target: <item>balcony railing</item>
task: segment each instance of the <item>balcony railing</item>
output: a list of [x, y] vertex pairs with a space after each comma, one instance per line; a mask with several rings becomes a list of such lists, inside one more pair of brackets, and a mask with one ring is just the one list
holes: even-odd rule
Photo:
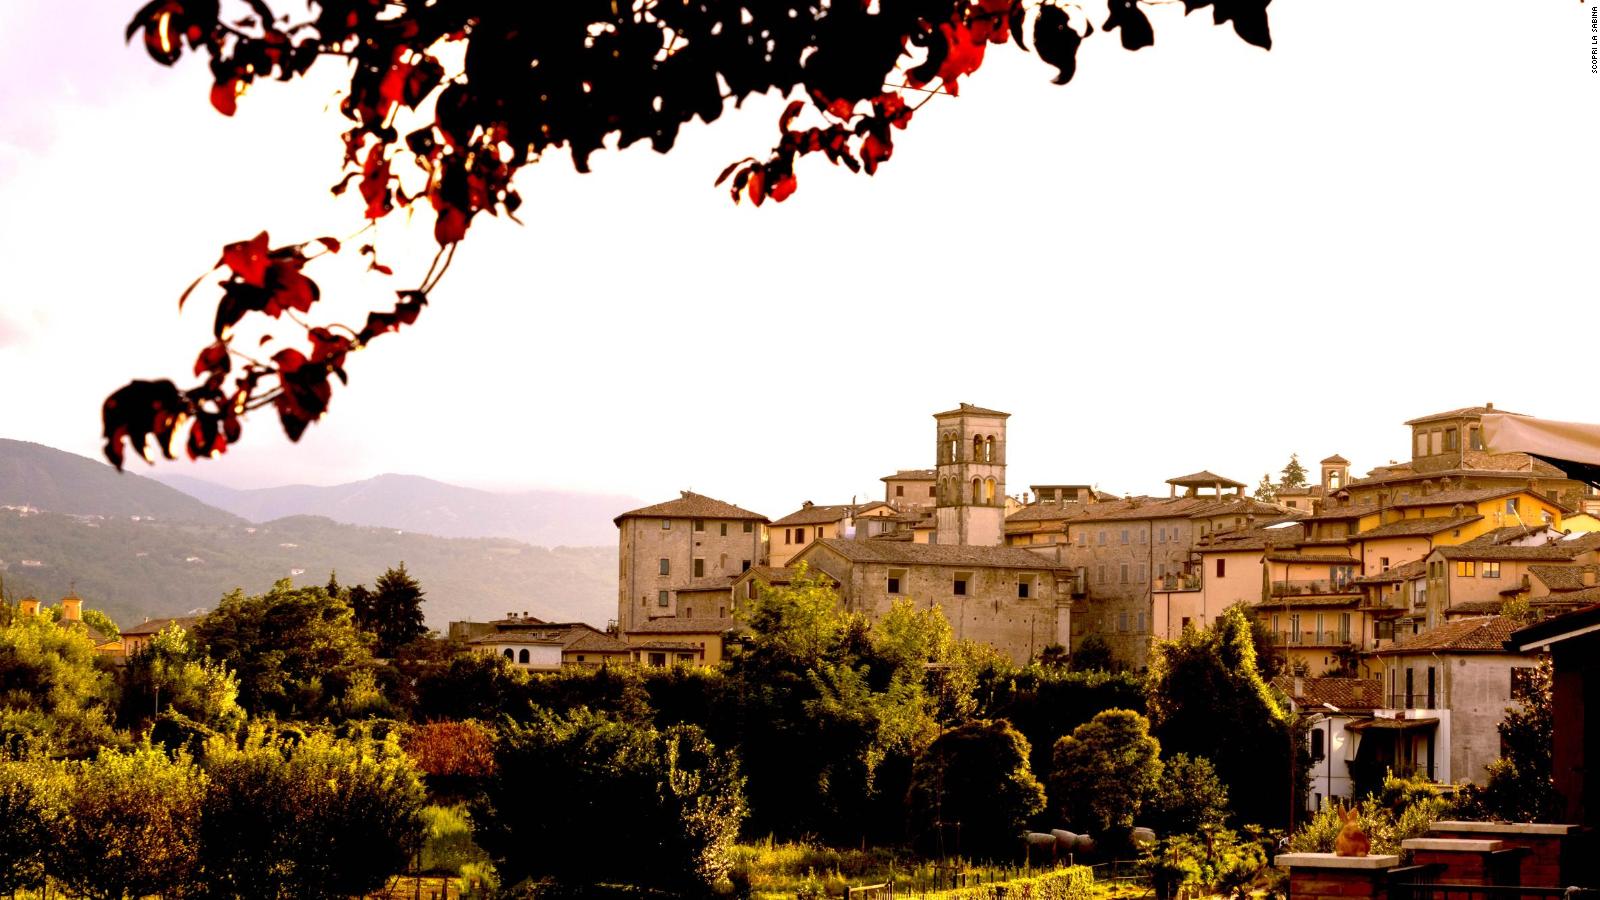
[[1352, 643], [1350, 632], [1331, 629], [1320, 631], [1315, 630], [1295, 631], [1279, 631], [1273, 633], [1274, 643], [1279, 646], [1309, 646], [1326, 647], [1347, 645]]
[[1444, 708], [1443, 692], [1439, 691], [1430, 695], [1425, 689], [1414, 690], [1409, 694], [1403, 691], [1391, 693], [1387, 695], [1388, 708], [1396, 710], [1434, 710]]
[[1276, 580], [1271, 583], [1271, 593], [1273, 597], [1290, 597], [1298, 595], [1331, 595], [1359, 593], [1359, 588], [1346, 579], [1312, 579], [1310, 580]]
[[1181, 574], [1175, 575], [1157, 576], [1153, 581], [1153, 590], [1160, 592], [1185, 591], [1197, 591], [1201, 589], [1201, 577], [1197, 574]]

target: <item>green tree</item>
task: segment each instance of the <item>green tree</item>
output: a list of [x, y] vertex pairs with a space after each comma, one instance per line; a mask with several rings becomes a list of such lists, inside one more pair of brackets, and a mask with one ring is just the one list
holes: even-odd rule
[[396, 567], [389, 568], [376, 580], [370, 605], [363, 603], [367, 618], [357, 618], [357, 626], [377, 637], [376, 655], [386, 658], [393, 657], [399, 648], [427, 634], [422, 607], [425, 595], [419, 583], [407, 572], [404, 561]]
[[393, 736], [380, 740], [359, 729], [342, 739], [318, 730], [304, 736], [277, 735], [257, 724], [242, 741], [219, 737], [207, 743], [204, 757], [210, 784], [205, 794], [198, 848], [206, 891], [212, 896], [251, 898], [339, 898], [364, 895], [378, 889], [412, 857], [422, 841], [424, 792], [418, 771]]
[[1031, 750], [1028, 740], [1006, 721], [976, 721], [943, 732], [917, 760], [909, 798], [914, 833], [924, 850], [992, 858], [1006, 855], [1014, 848], [1016, 836], [1029, 818], [1045, 808], [1045, 791], [1029, 765]]
[[65, 811], [50, 847], [49, 873], [72, 891], [91, 900], [121, 900], [161, 894], [182, 894], [193, 885], [197, 872], [200, 815], [207, 779], [185, 753], [171, 759], [165, 752], [148, 744], [125, 751], [103, 750], [94, 760], [69, 763], [66, 771], [69, 784]]
[[62, 628], [41, 616], [19, 616], [0, 630], [0, 749], [17, 754], [36, 750], [67, 756], [86, 756], [98, 747], [115, 741], [110, 722], [115, 689], [112, 678], [97, 656], [93, 645], [82, 629]]
[[1235, 811], [1244, 821], [1280, 825], [1285, 819], [1290, 796], [1302, 795], [1296, 786], [1305, 773], [1292, 765], [1297, 744], [1286, 714], [1259, 672], [1250, 616], [1237, 604], [1224, 612], [1207, 630], [1186, 629], [1177, 640], [1158, 642], [1153, 651], [1146, 683], [1151, 725], [1167, 752], [1209, 758], [1228, 791]]
[[229, 730], [236, 728], [244, 720], [244, 709], [238, 704], [239, 681], [222, 663], [214, 661], [200, 653], [191, 636], [175, 624], [169, 624], [144, 647], [130, 656], [120, 674], [121, 686], [120, 722], [129, 728], [140, 729], [163, 711], [173, 712], [206, 729]]
[[1275, 502], [1277, 495], [1278, 487], [1271, 481], [1269, 473], [1264, 473], [1258, 485], [1253, 494], [1255, 499], [1265, 502]]
[[1148, 720], [1137, 712], [1117, 709], [1104, 711], [1055, 743], [1049, 783], [1051, 800], [1072, 825], [1099, 835], [1114, 835], [1132, 828], [1148, 800], [1154, 795], [1162, 773], [1161, 744], [1150, 733]]
[[578, 709], [565, 716], [544, 714], [525, 724], [507, 723], [497, 747], [495, 773], [487, 780], [483, 800], [475, 806], [474, 818], [482, 824], [478, 838], [510, 885], [528, 878], [548, 877], [570, 885], [616, 882], [673, 890], [705, 890], [728, 871], [733, 845], [745, 812], [741, 778], [734, 755], [714, 748], [696, 727], [680, 726], [661, 730]]
[[1282, 470], [1282, 476], [1279, 487], [1284, 489], [1304, 487], [1307, 482], [1306, 478], [1307, 473], [1303, 465], [1299, 462], [1297, 454], [1291, 454], [1291, 458]]
[[18, 891], [39, 889], [44, 883], [49, 850], [56, 835], [65, 806], [64, 780], [59, 774], [58, 767], [39, 761], [0, 762], [0, 893], [14, 896]]
[[294, 718], [338, 715], [340, 701], [360, 672], [372, 672], [369, 638], [355, 627], [352, 610], [344, 600], [330, 597], [321, 586], [296, 588], [287, 579], [277, 582], [267, 594], [248, 596], [237, 590], [224, 597], [218, 607], [193, 628], [195, 642], [208, 655], [238, 675], [240, 704], [252, 713]]
[[86, 608], [81, 611], [81, 619], [84, 624], [98, 631], [109, 639], [114, 640], [120, 636], [120, 631], [117, 625], [103, 612], [97, 609]]
[[1179, 753], [1166, 760], [1144, 820], [1161, 835], [1187, 834], [1222, 825], [1228, 815], [1228, 796], [1226, 788], [1217, 777], [1214, 766], [1205, 758]]
[[1070, 655], [1069, 663], [1072, 670], [1081, 672], [1102, 671], [1117, 671], [1121, 669], [1116, 660], [1111, 646], [1100, 635], [1092, 634], [1083, 639], [1076, 650]]

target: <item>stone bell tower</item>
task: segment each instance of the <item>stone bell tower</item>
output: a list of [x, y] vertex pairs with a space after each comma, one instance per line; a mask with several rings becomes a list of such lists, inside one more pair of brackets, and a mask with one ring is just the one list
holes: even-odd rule
[[1006, 421], [1010, 414], [962, 403], [958, 408], [935, 414], [937, 442], [935, 543], [943, 545], [999, 546], [1004, 542]]

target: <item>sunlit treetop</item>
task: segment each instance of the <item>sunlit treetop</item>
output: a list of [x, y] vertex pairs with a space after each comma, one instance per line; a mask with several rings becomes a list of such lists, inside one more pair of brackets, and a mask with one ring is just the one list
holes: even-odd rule
[[[358, 327], [306, 321], [321, 295], [303, 269], [318, 255], [341, 252], [342, 241], [327, 237], [273, 247], [266, 233], [227, 245], [213, 269], [184, 291], [183, 301], [219, 272], [214, 338], [194, 362], [199, 385], [181, 390], [170, 381], [133, 381], [109, 397], [103, 409], [106, 456], [120, 469], [127, 444], [141, 454], [214, 456], [240, 439], [242, 416], [270, 404], [293, 441], [328, 410], [334, 376], [344, 383], [346, 356], [383, 334], [414, 323], [478, 213], [514, 217], [523, 200], [512, 186], [516, 173], [553, 149], [564, 148], [581, 173], [598, 150], [646, 141], [660, 153], [671, 150], [682, 127], [697, 118], [709, 123], [755, 94], [792, 97], [778, 121], [780, 137], [770, 153], [733, 162], [715, 181], [739, 200], [782, 202], [797, 190], [800, 157], [819, 153], [832, 164], [871, 174], [893, 154], [895, 133], [908, 127], [920, 105], [937, 94], [959, 96], [962, 80], [980, 70], [990, 46], [1014, 42], [1053, 67], [1058, 85], [1073, 78], [1078, 47], [1100, 27], [1133, 51], [1154, 43], [1153, 29], [1139, 0], [1109, 0], [1109, 7], [1052, 0], [743, 0], [562, 0], [553, 3], [492, 0], [314, 0], [307, 4], [243, 0], [151, 0], [126, 28], [160, 64], [173, 65], [189, 51], [207, 58], [213, 75], [210, 103], [228, 117], [247, 107], [246, 89], [261, 80], [294, 80], [327, 55], [345, 59], [350, 77], [340, 108], [348, 121], [335, 194], [357, 189], [370, 221], [419, 204], [433, 209], [438, 255], [420, 283]], [[1181, 0], [1187, 13], [1205, 9], [1252, 45], [1270, 47], [1265, 0]], [[234, 346], [241, 322], [290, 319], [303, 340]], [[359, 247], [379, 275], [391, 274], [370, 242]]]

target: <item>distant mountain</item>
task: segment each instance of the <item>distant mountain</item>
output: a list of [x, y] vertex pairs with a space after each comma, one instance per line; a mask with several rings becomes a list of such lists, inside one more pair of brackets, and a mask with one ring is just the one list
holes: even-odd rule
[[293, 485], [239, 491], [184, 475], [156, 475], [162, 482], [208, 504], [254, 522], [267, 522], [289, 516], [323, 516], [341, 523], [383, 527], [446, 537], [503, 537], [541, 546], [615, 546], [618, 534], [612, 519], [621, 512], [644, 505], [636, 498], [546, 490], [511, 493], [500, 493], [456, 486], [417, 476], [386, 474], [362, 481], [330, 486]]
[[63, 514], [153, 518], [161, 522], [224, 525], [241, 523], [240, 518], [151, 479], [126, 472], [120, 473], [105, 463], [31, 442], [0, 439], [0, 506], [26, 506]]
[[428, 594], [424, 608], [430, 626], [442, 631], [451, 619], [500, 617], [513, 610], [549, 620], [579, 620], [602, 626], [615, 615], [615, 547], [544, 549], [505, 539], [450, 539], [391, 529], [342, 525], [320, 517], [295, 517], [262, 524], [207, 525], [119, 518], [96, 518], [0, 509], [0, 578], [9, 599], [33, 593], [52, 604], [73, 585], [89, 607], [100, 608], [123, 625], [215, 606], [221, 596], [237, 586], [251, 593], [263, 592], [277, 579], [290, 577], [298, 584], [324, 584], [335, 569], [342, 584], [371, 583], [385, 568], [403, 561]]

